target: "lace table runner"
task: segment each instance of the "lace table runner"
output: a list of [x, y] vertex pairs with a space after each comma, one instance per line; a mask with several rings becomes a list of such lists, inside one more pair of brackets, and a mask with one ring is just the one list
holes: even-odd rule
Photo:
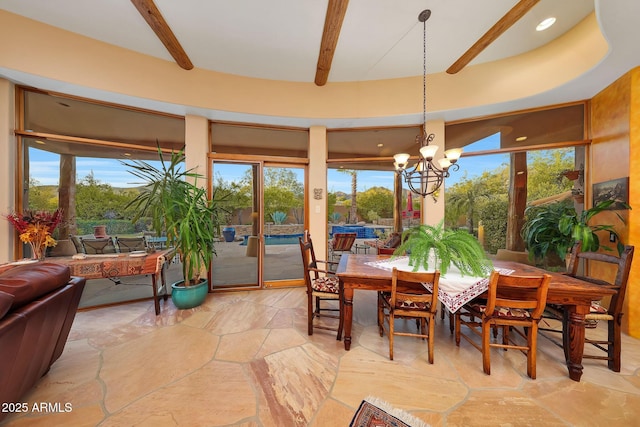
[[[487, 290], [489, 281], [488, 275], [485, 277], [462, 275], [458, 269], [452, 265], [448, 270], [447, 275], [440, 275], [438, 294], [438, 298], [451, 313], [455, 312], [462, 306]], [[413, 271], [414, 266], [409, 266], [409, 258], [404, 256], [369, 262], [365, 263], [368, 265], [390, 271], [395, 267], [399, 270], [404, 271]], [[494, 269], [500, 273], [507, 275], [512, 274], [515, 270], [499, 268]], [[429, 291], [433, 291], [433, 285], [425, 282], [425, 286]], [[424, 272], [424, 268], [419, 268], [418, 271]]]

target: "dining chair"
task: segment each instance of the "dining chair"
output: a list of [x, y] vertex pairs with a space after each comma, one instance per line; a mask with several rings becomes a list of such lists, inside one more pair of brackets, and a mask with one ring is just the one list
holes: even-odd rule
[[116, 241], [119, 252], [124, 253], [136, 251], [146, 251], [147, 247], [146, 240], [144, 236], [136, 237], [120, 237], [116, 236]]
[[353, 246], [357, 237], [357, 233], [334, 233], [332, 239], [329, 243], [329, 256], [332, 261], [335, 261], [335, 258], [346, 252], [351, 252]]
[[[607, 360], [609, 369], [615, 372], [620, 372], [621, 366], [621, 323], [623, 315], [623, 305], [634, 252], [634, 246], [625, 245], [621, 256], [598, 252], [581, 251], [581, 246], [578, 241], [573, 247], [570, 255], [567, 274], [578, 279], [604, 286], [613, 287], [617, 292], [612, 296], [607, 309], [598, 301], [592, 301], [590, 312], [585, 315], [585, 322], [592, 321], [592, 322], [603, 321], [607, 322], [607, 339], [599, 339], [595, 337], [596, 331], [587, 331], [585, 335], [585, 343], [591, 344], [608, 355], [583, 354], [583, 358], [603, 360]], [[545, 311], [545, 316], [561, 321], [563, 325], [563, 329], [568, 327], [568, 315], [562, 306], [550, 305]], [[615, 278], [611, 282], [589, 276], [585, 273], [595, 268], [604, 271], [608, 268], [611, 277]], [[562, 332], [562, 330], [547, 328], [540, 328], [541, 331], [556, 332]]]
[[98, 238], [94, 239], [88, 238], [81, 238], [81, 242], [84, 249], [84, 253], [89, 254], [105, 254], [116, 253], [116, 247], [112, 238], [108, 237], [106, 238]]
[[[460, 337], [464, 338], [483, 354], [483, 371], [490, 376], [490, 355], [491, 347], [520, 350], [527, 355], [527, 375], [532, 379], [536, 379], [537, 329], [546, 304], [547, 293], [551, 276], [547, 274], [536, 276], [517, 276], [501, 274], [494, 270], [490, 277], [486, 300], [474, 300], [466, 304], [455, 313], [455, 337], [456, 345], [460, 346]], [[493, 328], [502, 329], [502, 342], [491, 342], [490, 333]], [[467, 326], [472, 333], [481, 337], [481, 345], [469, 336], [461, 332], [461, 325]], [[514, 332], [526, 341], [526, 345], [519, 344], [511, 338], [510, 332]], [[517, 299], [504, 293], [508, 289], [519, 296]], [[523, 331], [517, 328], [522, 327]]]
[[[439, 271], [431, 272], [411, 272], [397, 270], [394, 266], [392, 273], [391, 292], [378, 292], [378, 324], [381, 337], [386, 330], [389, 336], [389, 358], [393, 361], [394, 336], [410, 336], [426, 339], [428, 344], [428, 360], [431, 365], [434, 360], [434, 331], [439, 279], [440, 275]], [[399, 331], [395, 329], [395, 318], [416, 319], [417, 332]], [[426, 283], [434, 284], [430, 293], [424, 285]]]
[[[311, 237], [306, 230], [303, 237], [299, 237], [299, 241], [304, 269], [304, 276], [307, 292], [308, 335], [313, 335], [314, 323], [314, 318], [318, 318], [325, 317], [338, 319], [338, 328], [316, 321], [315, 328], [320, 329], [337, 331], [337, 340], [341, 340], [342, 336], [344, 315], [343, 300], [340, 290], [339, 280], [330, 269], [330, 265], [337, 264], [329, 261], [317, 260], [315, 254]], [[318, 268], [319, 265], [325, 265], [324, 269]], [[337, 301], [338, 308], [334, 308]]]

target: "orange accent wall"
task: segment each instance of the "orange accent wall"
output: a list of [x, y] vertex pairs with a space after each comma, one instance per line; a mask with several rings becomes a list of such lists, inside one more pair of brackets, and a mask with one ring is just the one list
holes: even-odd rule
[[[592, 184], [619, 178], [629, 177], [629, 204], [636, 209], [604, 212], [594, 217], [593, 223], [614, 225], [623, 242], [638, 247], [639, 252], [640, 232], [640, 192], [638, 184], [640, 180], [640, 172], [633, 173], [640, 165], [637, 158], [640, 144], [640, 67], [630, 71], [592, 98], [591, 103], [591, 134], [592, 142], [590, 155], [588, 159], [590, 175], [587, 180], [589, 191]], [[636, 254], [627, 291], [623, 321], [623, 330], [636, 338], [640, 336], [640, 289], [636, 283], [640, 277], [640, 254]], [[589, 274], [608, 280], [613, 280], [613, 271], [594, 267]], [[604, 242], [608, 242], [608, 233], [599, 237]], [[586, 206], [591, 206], [592, 197], [587, 197]], [[622, 216], [625, 223], [620, 221], [616, 213]]]
[[630, 203], [634, 209], [629, 212], [630, 217], [628, 230], [630, 243], [636, 246], [638, 252], [632, 266], [625, 307], [626, 318], [628, 322], [628, 334], [640, 339], [640, 66], [630, 71], [631, 77], [630, 118], [629, 148], [630, 168], [630, 180]]

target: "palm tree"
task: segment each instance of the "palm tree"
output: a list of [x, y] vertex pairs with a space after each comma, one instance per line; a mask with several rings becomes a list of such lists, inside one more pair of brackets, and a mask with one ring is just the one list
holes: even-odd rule
[[449, 205], [453, 211], [466, 214], [466, 226], [470, 234], [474, 234], [475, 222], [474, 220], [477, 215], [478, 204], [481, 199], [490, 196], [481, 180], [465, 180], [456, 184], [450, 193], [448, 200]]

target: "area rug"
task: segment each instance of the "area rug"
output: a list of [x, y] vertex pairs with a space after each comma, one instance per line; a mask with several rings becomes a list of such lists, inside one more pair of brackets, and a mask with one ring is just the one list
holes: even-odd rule
[[369, 396], [362, 401], [351, 422], [348, 427], [430, 427], [426, 423], [410, 414], [400, 409], [392, 407], [389, 403], [377, 398]]

